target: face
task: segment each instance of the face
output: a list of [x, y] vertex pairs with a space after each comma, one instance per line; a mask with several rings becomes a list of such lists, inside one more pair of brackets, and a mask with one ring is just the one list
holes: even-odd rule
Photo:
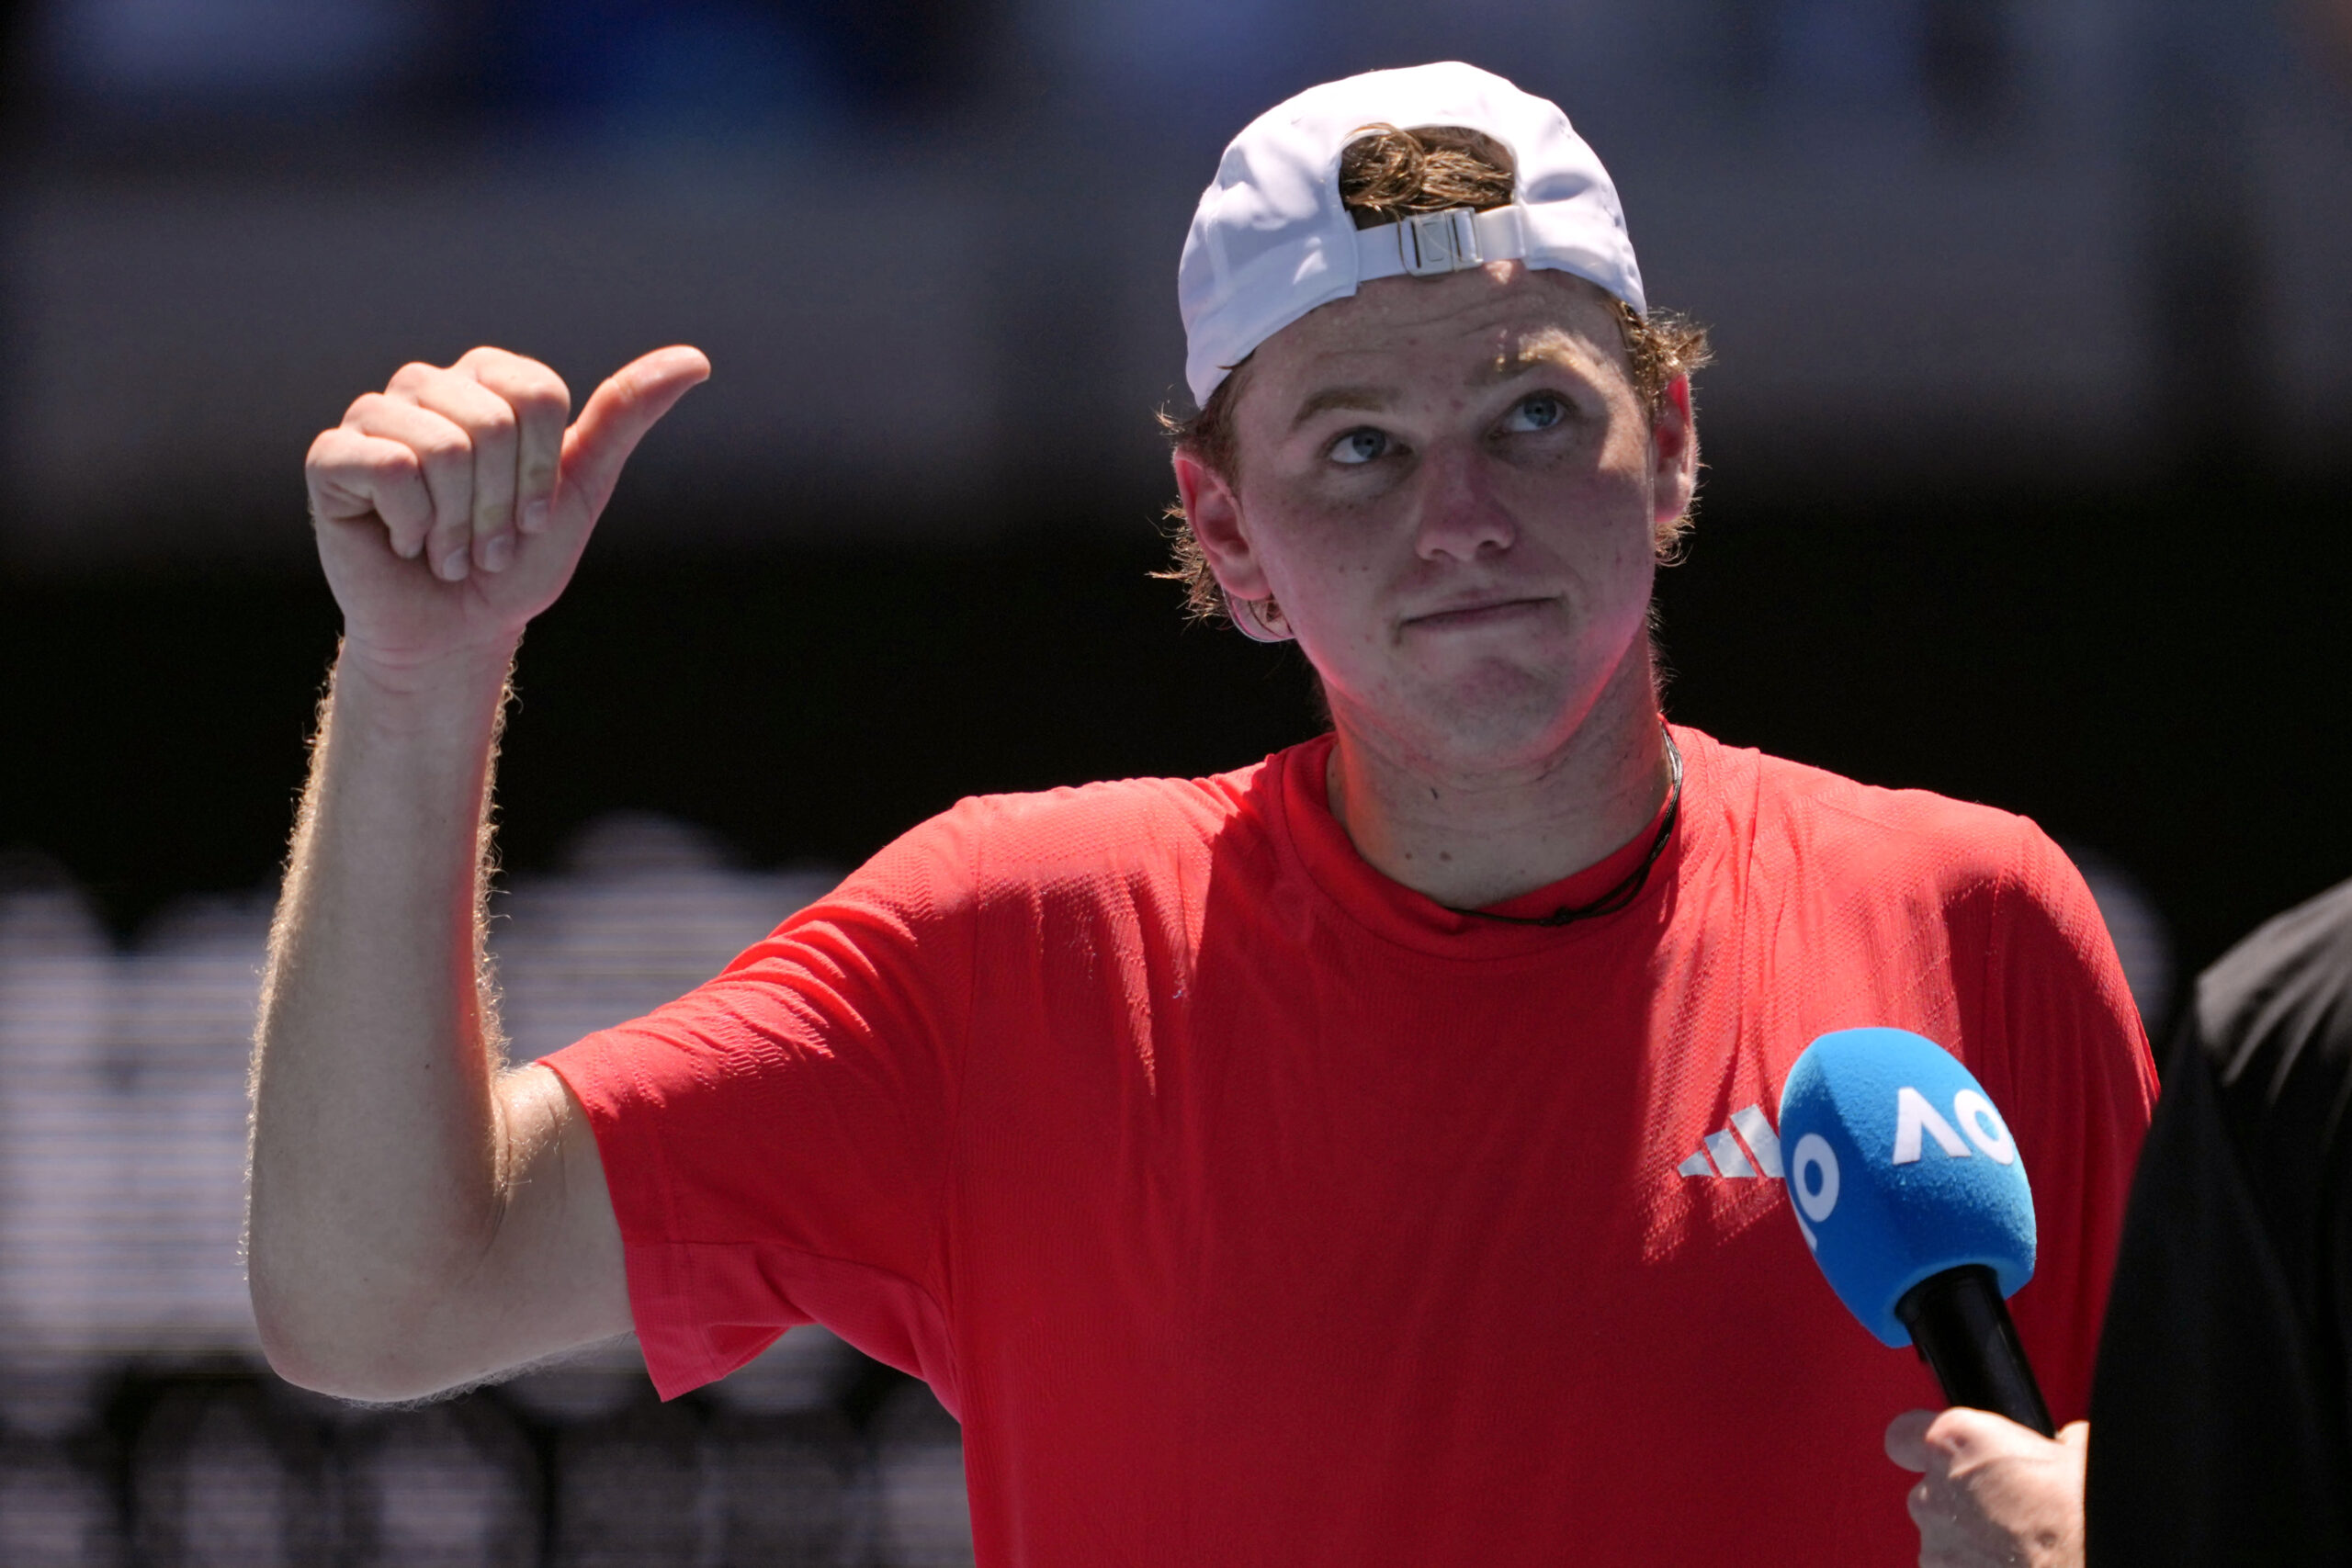
[[1248, 600], [1272, 596], [1321, 677], [1339, 728], [1407, 760], [1462, 770], [1537, 764], [1564, 748], [1633, 659], [1647, 702], [1646, 631], [1657, 526], [1687, 507], [1695, 476], [1695, 445], [1682, 386], [1654, 422], [1631, 382], [1616, 316], [1599, 289], [1568, 275], [1507, 263], [1430, 279], [1382, 279], [1281, 331], [1256, 350], [1234, 408], [1238, 477], [1228, 479], [1180, 455], [1177, 478], [1192, 526], [1227, 592]]

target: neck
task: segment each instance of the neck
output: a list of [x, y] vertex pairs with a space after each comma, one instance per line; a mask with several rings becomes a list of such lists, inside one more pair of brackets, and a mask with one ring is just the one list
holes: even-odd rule
[[1567, 739], [1540, 758], [1486, 767], [1449, 766], [1383, 743], [1384, 738], [1340, 723], [1327, 780], [1330, 807], [1367, 862], [1389, 877], [1449, 907], [1478, 909], [1559, 881], [1605, 858], [1649, 825], [1665, 800], [1669, 774], [1646, 643], [1644, 638]]

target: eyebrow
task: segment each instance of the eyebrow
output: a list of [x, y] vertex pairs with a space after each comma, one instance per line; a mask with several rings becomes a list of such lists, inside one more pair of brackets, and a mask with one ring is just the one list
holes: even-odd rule
[[1337, 409], [1375, 412], [1388, 409], [1395, 401], [1395, 394], [1387, 389], [1365, 385], [1343, 385], [1320, 389], [1305, 400], [1294, 416], [1291, 429], [1295, 430], [1320, 413]]
[[1495, 355], [1471, 379], [1473, 386], [1493, 386], [1530, 373], [1547, 365], [1583, 374], [1589, 367], [1573, 350], [1575, 340], [1555, 329], [1522, 343], [1514, 352]]
[[[1473, 387], [1491, 387], [1534, 372], [1547, 365], [1584, 374], [1588, 365], [1573, 351], [1576, 339], [1552, 329], [1524, 343], [1515, 350], [1488, 359], [1469, 379]], [[1397, 396], [1392, 389], [1366, 384], [1349, 384], [1321, 389], [1306, 399], [1295, 412], [1290, 428], [1295, 431], [1323, 412], [1337, 410], [1380, 412], [1394, 406]]]

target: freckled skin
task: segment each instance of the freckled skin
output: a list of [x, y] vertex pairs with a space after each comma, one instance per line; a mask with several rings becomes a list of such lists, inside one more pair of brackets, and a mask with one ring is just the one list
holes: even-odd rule
[[[1577, 729], [1623, 659], [1642, 642], [1653, 580], [1657, 483], [1650, 425], [1624, 367], [1616, 321], [1594, 288], [1564, 274], [1510, 266], [1433, 280], [1387, 279], [1305, 318], [1260, 347], [1238, 411], [1241, 502], [1228, 587], [1253, 598], [1271, 592], [1320, 674], [1342, 728], [1385, 739], [1385, 750], [1474, 769], [1541, 760]], [[1328, 407], [1295, 421], [1296, 411], [1329, 388], [1360, 388], [1383, 407]], [[1330, 460], [1334, 443], [1366, 429], [1379, 434], [1379, 455], [1353, 464]], [[1547, 427], [1531, 428], [1525, 400], [1549, 393], [1562, 411]], [[1432, 614], [1498, 601], [1519, 607], [1451, 620]]]
[[1337, 727], [1334, 803], [1375, 864], [1464, 867], [1461, 874], [1405, 874], [1409, 884], [1462, 897], [1540, 885], [1608, 852], [1653, 810], [1663, 786], [1645, 635], [1657, 526], [1687, 506], [1695, 475], [1695, 442], [1682, 395], [1654, 423], [1631, 381], [1616, 317], [1598, 288], [1565, 274], [1507, 263], [1433, 279], [1383, 279], [1286, 327], [1256, 350], [1236, 400], [1238, 483], [1179, 458], [1178, 478], [1196, 535], [1229, 593], [1273, 600], [1323, 680]]

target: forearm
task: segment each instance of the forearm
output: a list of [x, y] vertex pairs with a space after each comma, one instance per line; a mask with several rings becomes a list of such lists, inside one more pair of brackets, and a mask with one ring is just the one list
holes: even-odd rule
[[626, 1330], [629, 1321], [621, 1239], [592, 1132], [555, 1075], [537, 1066], [502, 1077], [480, 930], [490, 777], [507, 670], [524, 626], [560, 594], [629, 453], [654, 422], [709, 370], [700, 353], [682, 346], [644, 356], [608, 378], [569, 427], [570, 391], [545, 365], [486, 346], [445, 367], [411, 364], [313, 441], [305, 466], [315, 541], [346, 627], [272, 936], [254, 1058], [249, 1267], [256, 1319], [273, 1365], [293, 1381], [356, 1397], [413, 1398]]
[[388, 676], [345, 652], [325, 709], [272, 942], [256, 1042], [250, 1261], [257, 1314], [273, 1360], [296, 1379], [362, 1392], [414, 1380], [391, 1363], [447, 1337], [425, 1333], [458, 1282], [481, 1269], [498, 1232], [503, 1139], [495, 1090], [497, 1041], [482, 965], [479, 907], [487, 834], [485, 804], [506, 672], [505, 658], [475, 655]]

